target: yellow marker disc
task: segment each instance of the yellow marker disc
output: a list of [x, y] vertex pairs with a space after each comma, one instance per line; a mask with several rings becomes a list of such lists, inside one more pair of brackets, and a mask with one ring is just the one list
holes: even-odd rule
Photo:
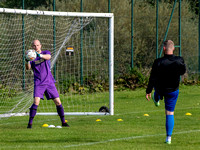
[[149, 114], [144, 114], [144, 116], [149, 116]]
[[50, 125], [46, 124], [43, 124], [42, 127], [48, 127]]
[[117, 119], [117, 121], [124, 121], [121, 119]]
[[187, 116], [193, 115], [191, 113], [187, 113], [184, 115], [189, 115]]
[[102, 120], [100, 119], [95, 120], [98, 122]]

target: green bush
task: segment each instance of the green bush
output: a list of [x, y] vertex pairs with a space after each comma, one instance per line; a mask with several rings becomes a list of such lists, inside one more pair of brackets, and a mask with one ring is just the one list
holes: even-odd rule
[[133, 69], [131, 69], [129, 73], [124, 74], [118, 77], [119, 78], [115, 80], [115, 90], [121, 90], [119, 91], [129, 89], [133, 90], [139, 87], [146, 87], [146, 86], [148, 82], [148, 78], [142, 74], [139, 70], [140, 69], [135, 68]]

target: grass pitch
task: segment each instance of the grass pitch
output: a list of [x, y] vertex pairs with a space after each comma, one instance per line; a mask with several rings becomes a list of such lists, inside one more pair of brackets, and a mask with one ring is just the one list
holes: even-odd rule
[[[181, 86], [179, 97], [175, 110], [175, 125], [172, 137], [172, 144], [168, 145], [164, 143], [166, 135], [165, 124], [164, 102], [161, 100], [161, 106], [155, 108], [153, 101], [148, 102], [145, 98], [145, 89], [138, 89], [134, 91], [129, 91], [115, 92], [115, 116], [65, 116], [71, 128], [45, 128], [41, 125], [46, 124], [61, 125], [60, 120], [58, 116], [36, 116], [34, 120], [32, 129], [27, 129], [28, 116], [20, 117], [13, 117], [6, 119], [0, 119], [0, 149], [18, 149], [22, 150], [29, 149], [60, 149], [95, 150], [109, 149], [110, 150], [130, 150], [137, 149], [141, 150], [152, 149], [173, 149], [199, 149], [200, 145], [200, 104], [199, 96], [200, 86]], [[187, 113], [191, 113], [193, 115], [184, 115]], [[150, 116], [144, 116], [144, 114], [148, 114]], [[99, 119], [102, 121], [95, 121]]]

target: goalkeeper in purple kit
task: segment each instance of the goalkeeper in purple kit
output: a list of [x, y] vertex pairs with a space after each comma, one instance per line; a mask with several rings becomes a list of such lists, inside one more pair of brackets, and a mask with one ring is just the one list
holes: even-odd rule
[[175, 56], [173, 53], [174, 49], [174, 45], [173, 41], [169, 40], [168, 40], [164, 42], [164, 48], [163, 46], [164, 53], [164, 57], [156, 59], [153, 64], [150, 77], [149, 80], [148, 86], [146, 90], [146, 99], [149, 101], [151, 97], [151, 93], [154, 87], [154, 94], [152, 98], [156, 106], [159, 106], [160, 104], [159, 100], [164, 98], [165, 104], [166, 124], [166, 134], [167, 132], [166, 142], [167, 144], [171, 144], [171, 139], [172, 133], [174, 126], [174, 111], [176, 103], [178, 98], [179, 92], [179, 88], [180, 76], [184, 74], [186, 71], [186, 67], [184, 63], [184, 59], [183, 58], [179, 56]]
[[32, 68], [32, 69], [34, 73], [34, 101], [31, 107], [30, 108], [29, 120], [27, 128], [32, 128], [32, 124], [34, 117], [36, 114], [38, 106], [40, 102], [40, 99], [44, 99], [44, 93], [48, 100], [51, 99], [53, 100], [56, 106], [58, 115], [59, 115], [62, 123], [62, 126], [67, 127], [69, 127], [69, 125], [65, 122], [64, 111], [63, 107], [60, 100], [58, 92], [55, 85], [55, 81], [52, 74], [51, 73], [50, 68], [50, 64], [51, 54], [49, 50], [43, 51], [41, 49], [41, 44], [39, 40], [34, 40], [32, 43], [32, 47], [36, 52], [37, 54], [37, 58], [35, 60], [31, 61], [27, 61], [26, 65], [26, 69], [28, 70]]

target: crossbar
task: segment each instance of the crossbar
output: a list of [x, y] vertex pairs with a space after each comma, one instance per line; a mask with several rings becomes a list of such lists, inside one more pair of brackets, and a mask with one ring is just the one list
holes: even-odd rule
[[0, 8], [0, 13], [8, 13], [19, 14], [30, 15], [28, 14], [33, 15], [38, 15], [55, 16], [71, 16], [88, 17], [92, 16], [97, 17], [106, 17], [110, 18], [114, 16], [113, 13], [94, 13], [78, 12], [63, 12], [51, 11], [47, 11], [31, 10], [15, 9], [4, 8]]

